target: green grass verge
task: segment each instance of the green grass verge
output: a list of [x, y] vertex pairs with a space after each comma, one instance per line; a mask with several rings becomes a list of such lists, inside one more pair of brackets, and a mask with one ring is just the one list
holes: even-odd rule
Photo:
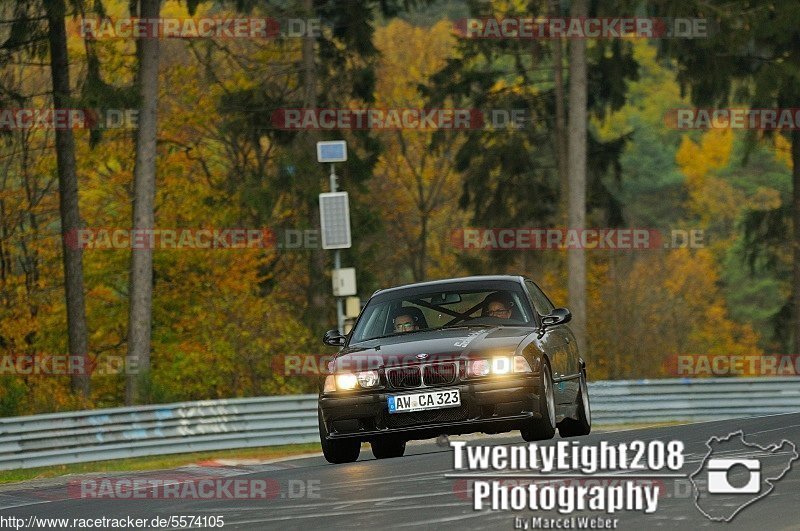
[[593, 426], [592, 433], [607, 433], [619, 431], [625, 431], [637, 429], [656, 428], [662, 427], [677, 426], [685, 423], [674, 421], [667, 422], [636, 423], [618, 424], [612, 424], [597, 426]]
[[321, 451], [319, 443], [300, 444], [229, 450], [191, 453], [101, 461], [6, 471], [0, 471], [0, 484], [55, 477], [70, 474], [156, 470], [174, 468], [207, 460], [231, 458], [246, 459], [268, 459], [319, 452]]

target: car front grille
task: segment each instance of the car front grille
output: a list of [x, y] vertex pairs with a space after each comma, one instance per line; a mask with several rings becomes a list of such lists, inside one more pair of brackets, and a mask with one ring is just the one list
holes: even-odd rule
[[386, 370], [387, 379], [392, 388], [397, 389], [409, 389], [423, 387], [446, 385], [452, 384], [456, 381], [458, 374], [458, 363], [452, 362], [447, 363], [438, 363], [415, 366], [391, 368]]
[[441, 364], [425, 365], [423, 369], [424, 381], [425, 385], [433, 386], [438, 385], [447, 385], [452, 383], [455, 381], [457, 374], [457, 364], [453, 363], [439, 363]]
[[386, 371], [388, 380], [391, 386], [396, 389], [405, 388], [413, 388], [421, 386], [421, 375], [419, 367], [413, 366], [415, 367], [404, 367], [389, 369]]

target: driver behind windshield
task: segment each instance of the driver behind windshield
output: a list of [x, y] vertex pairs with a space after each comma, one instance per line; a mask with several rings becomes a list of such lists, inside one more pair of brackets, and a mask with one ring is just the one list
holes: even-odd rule
[[394, 332], [406, 332], [415, 331], [420, 329], [418, 322], [410, 312], [401, 311], [401, 312], [397, 314], [393, 320]]
[[504, 319], [510, 319], [512, 314], [513, 301], [509, 295], [505, 292], [496, 292], [487, 296], [484, 301], [483, 306], [482, 316], [489, 316]]

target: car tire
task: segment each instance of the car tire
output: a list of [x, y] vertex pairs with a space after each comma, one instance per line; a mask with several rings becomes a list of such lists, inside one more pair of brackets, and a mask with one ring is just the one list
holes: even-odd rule
[[325, 459], [330, 463], [337, 464], [353, 462], [359, 458], [361, 442], [357, 439], [350, 439], [334, 440], [328, 439], [328, 433], [325, 424], [322, 419], [321, 410], [318, 410], [319, 434], [322, 448]]
[[384, 459], [389, 458], [402, 457], [404, 454], [406, 446], [406, 441], [399, 439], [386, 437], [377, 439], [371, 441], [371, 446], [372, 452], [376, 459]]
[[577, 419], [567, 418], [561, 421], [558, 427], [559, 433], [561, 437], [571, 437], [587, 435], [591, 432], [591, 408], [589, 402], [588, 388], [586, 380], [586, 373], [584, 368], [580, 374], [579, 391], [577, 398]]
[[530, 420], [520, 431], [523, 439], [527, 442], [551, 439], [555, 436], [556, 423], [555, 399], [551, 371], [548, 360], [544, 359], [541, 365], [539, 388], [542, 392], [539, 402], [539, 408], [540, 418]]

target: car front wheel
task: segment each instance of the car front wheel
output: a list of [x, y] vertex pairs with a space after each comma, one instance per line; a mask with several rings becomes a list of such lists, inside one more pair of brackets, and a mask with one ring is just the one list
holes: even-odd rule
[[354, 462], [359, 458], [361, 442], [357, 439], [350, 439], [334, 440], [328, 439], [328, 432], [322, 418], [321, 410], [318, 410], [319, 434], [322, 448], [325, 459], [330, 463], [336, 464]]
[[406, 445], [406, 441], [394, 438], [381, 438], [371, 441], [372, 454], [378, 459], [392, 458], [397, 457], [403, 457]]
[[543, 359], [541, 366], [539, 387], [541, 394], [539, 398], [539, 408], [540, 418], [530, 420], [526, 425], [521, 428], [521, 434], [524, 440], [529, 442], [532, 441], [552, 439], [555, 435], [556, 425], [555, 401], [551, 371], [548, 361]]

